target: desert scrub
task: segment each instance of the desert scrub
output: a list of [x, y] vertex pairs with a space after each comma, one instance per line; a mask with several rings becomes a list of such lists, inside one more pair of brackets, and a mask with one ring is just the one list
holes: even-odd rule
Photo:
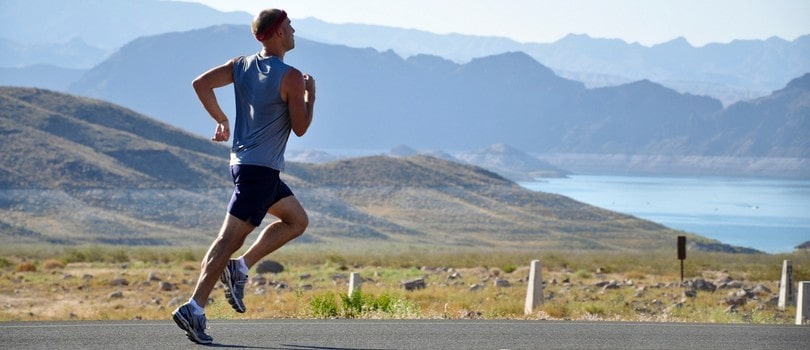
[[[413, 306], [408, 302], [388, 293], [377, 296], [365, 293], [360, 290], [356, 290], [350, 295], [347, 293], [338, 293], [337, 298], [334, 292], [328, 292], [314, 295], [309, 303], [310, 313], [313, 317], [320, 318], [332, 318], [336, 317], [351, 318], [404, 318], [414, 316]], [[340, 298], [340, 304], [336, 301]]]

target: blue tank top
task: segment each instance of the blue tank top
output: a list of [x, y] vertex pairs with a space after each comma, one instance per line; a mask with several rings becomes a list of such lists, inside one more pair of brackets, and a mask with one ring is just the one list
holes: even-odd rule
[[280, 96], [280, 85], [285, 74], [290, 67], [277, 57], [263, 57], [256, 54], [238, 58], [234, 63], [233, 74], [236, 108], [236, 114], [233, 131], [230, 165], [244, 164], [266, 166], [280, 171], [284, 169], [284, 154], [291, 129], [291, 123], [287, 105]]

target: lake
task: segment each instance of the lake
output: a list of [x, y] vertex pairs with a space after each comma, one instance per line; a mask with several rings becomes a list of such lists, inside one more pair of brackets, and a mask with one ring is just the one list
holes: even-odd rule
[[656, 222], [671, 228], [691, 232], [732, 245], [752, 248], [770, 253], [792, 252], [797, 245], [810, 240], [810, 180], [793, 180], [725, 177], [662, 177], [595, 175], [573, 175], [568, 178], [546, 179], [540, 181], [519, 183], [525, 188], [564, 195], [582, 202]]

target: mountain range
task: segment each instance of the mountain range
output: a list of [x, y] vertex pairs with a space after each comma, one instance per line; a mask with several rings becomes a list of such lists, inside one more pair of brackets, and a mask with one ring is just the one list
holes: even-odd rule
[[[810, 71], [807, 36], [788, 42], [776, 38], [765, 41], [740, 41], [694, 48], [682, 39], [648, 48], [615, 40], [570, 36], [551, 44], [517, 44], [506, 39], [432, 34], [418, 31], [356, 25], [335, 25], [312, 19], [295, 20], [298, 44], [285, 60], [317, 77], [319, 91], [316, 119], [307, 138], [293, 140], [290, 149], [386, 149], [402, 144], [430, 153], [461, 154], [502, 144], [536, 156], [554, 167], [574, 171], [592, 171], [798, 177], [810, 176], [808, 125], [810, 113], [806, 71]], [[246, 25], [223, 25], [166, 33], [161, 30], [183, 30], [215, 23], [250, 21], [248, 13], [221, 13], [198, 4], [152, 1], [115, 3], [136, 8], [116, 26], [96, 19], [105, 15], [113, 19], [123, 16], [107, 1], [90, 1], [64, 11], [71, 20], [59, 19], [47, 24], [73, 29], [37, 36], [27, 18], [49, 2], [11, 0], [0, 5], [0, 40], [32, 41], [20, 47], [53, 43], [58, 37], [78, 45], [90, 41], [99, 46], [125, 44], [89, 70], [41, 65], [0, 69], [0, 84], [43, 87], [110, 101], [204, 137], [214, 128], [190, 88], [190, 81], [201, 72], [236, 55], [251, 54], [258, 49]], [[734, 82], [752, 86], [763, 79], [787, 80], [790, 73], [795, 78], [760, 96], [725, 106], [722, 99], [681, 92], [661, 84], [661, 79], [637, 79], [580, 69], [584, 75], [612, 75], [624, 84], [600, 87], [570, 79], [576, 69], [553, 67], [545, 62], [584, 62], [581, 67], [621, 67], [644, 75], [648, 66], [672, 80], [692, 81], [677, 74], [701, 71], [696, 64], [711, 70], [712, 84], [725, 84], [729, 74], [745, 75]], [[223, 88], [218, 93], [226, 112], [233, 106], [232, 91]], [[418, 52], [437, 52], [438, 48], [467, 57], [450, 59]], [[169, 21], [165, 20], [193, 13], [195, 20]], [[388, 43], [392, 50], [379, 51], [381, 43]], [[76, 17], [86, 25], [77, 29]], [[51, 4], [56, 9], [71, 5]], [[365, 45], [379, 48], [355, 48]]]
[[[475, 59], [463, 65], [435, 56], [419, 55], [404, 59], [390, 51], [386, 52], [319, 43], [299, 38], [285, 60], [316, 77], [319, 86], [318, 111], [309, 137], [294, 141], [291, 148], [340, 149], [384, 149], [403, 144], [422, 149], [457, 151], [485, 148], [494, 144], [506, 144], [533, 154], [583, 154], [699, 157], [770, 158], [760, 169], [738, 168], [731, 170], [746, 175], [768, 175], [768, 170], [783, 176], [807, 175], [807, 165], [798, 160], [810, 156], [808, 144], [808, 75], [802, 76], [768, 96], [723, 107], [721, 102], [712, 98], [681, 93], [647, 80], [611, 87], [589, 89], [580, 82], [564, 79], [526, 54], [515, 52]], [[214, 127], [188, 84], [197, 74], [234, 56], [253, 53], [256, 47], [245, 26], [223, 26], [140, 38], [128, 44], [103, 63], [89, 71], [68, 89], [72, 93], [111, 101], [206, 137]], [[224, 108], [233, 106], [231, 88], [218, 90]], [[185, 53], [205, 44], [210, 48], [188, 59]]]
[[[525, 52], [563, 77], [583, 82], [589, 87], [611, 86], [647, 79], [682, 92], [712, 96], [727, 105], [737, 101], [760, 97], [782, 87], [790, 80], [810, 71], [810, 36], [806, 35], [790, 41], [775, 37], [764, 40], [737, 40], [727, 43], [711, 43], [701, 47], [694, 47], [681, 37], [649, 47], [617, 39], [592, 38], [585, 35], [571, 34], [552, 43], [520, 43], [507, 38], [452, 34], [441, 35], [423, 31], [373, 25], [328, 23], [314, 18], [300, 18], [291, 13], [299, 37], [322, 43], [374, 49], [381, 51], [392, 50], [404, 58], [421, 54], [440, 56], [458, 63], [465, 63], [477, 58], [515, 51]], [[222, 24], [248, 24], [253, 16], [245, 12], [221, 12], [197, 3], [155, 0], [122, 0], [114, 1], [92, 0], [55, 2], [47, 0], [7, 0], [0, 3], [0, 67], [17, 68], [40, 64], [69, 68], [89, 69], [107, 58], [125, 44], [139, 37], [177, 31], [184, 31]], [[46, 21], [41, 20], [41, 13], [59, 13]]]
[[[227, 167], [227, 148], [161, 122], [107, 102], [40, 89], [20, 88], [0, 88], [0, 135], [0, 164], [4, 164], [0, 176], [0, 234], [5, 244], [50, 242], [64, 244], [96, 243], [138, 245], [203, 245], [209, 243], [220, 223], [230, 190]], [[652, 250], [669, 248], [677, 235], [687, 234], [647, 221], [587, 205], [563, 196], [527, 190], [493, 172], [481, 168], [427, 156], [403, 157], [372, 156], [315, 164], [289, 162], [284, 176], [310, 214], [311, 226], [299, 242], [336, 244], [373, 243], [442, 246], [476, 246], [530, 249]], [[688, 234], [693, 241], [717, 246], [718, 242]]]

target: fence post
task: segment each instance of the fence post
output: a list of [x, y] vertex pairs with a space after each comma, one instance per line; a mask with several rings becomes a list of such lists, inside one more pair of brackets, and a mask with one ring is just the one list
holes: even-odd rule
[[350, 274], [348, 296], [352, 296], [355, 290], [359, 290], [360, 289], [361, 279], [359, 273], [355, 272], [354, 272]]
[[795, 301], [794, 287], [793, 280], [793, 269], [791, 260], [784, 260], [783, 263], [781, 279], [780, 284], [780, 290], [778, 302], [778, 308], [783, 311], [785, 307], [794, 305]]
[[524, 313], [527, 315], [532, 314], [537, 306], [543, 304], [543, 283], [540, 260], [532, 260], [531, 262], [529, 278], [525, 303]]
[[803, 281], [798, 284], [797, 312], [796, 313], [796, 325], [810, 324], [810, 281]]

